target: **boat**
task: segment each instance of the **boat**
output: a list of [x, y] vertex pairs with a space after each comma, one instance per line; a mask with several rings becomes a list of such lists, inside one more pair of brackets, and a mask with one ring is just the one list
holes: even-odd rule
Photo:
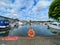
[[49, 29], [51, 29], [51, 31], [60, 32], [60, 22], [52, 22], [47, 24]]
[[2, 28], [8, 28], [9, 26], [9, 20], [0, 20], [0, 28], [4, 29]]
[[9, 22], [9, 20], [0, 20], [0, 34], [5, 33], [10, 29]]
[[23, 23], [19, 21], [14, 21], [16, 22], [12, 22], [9, 24], [11, 28], [20, 28], [23, 24]]

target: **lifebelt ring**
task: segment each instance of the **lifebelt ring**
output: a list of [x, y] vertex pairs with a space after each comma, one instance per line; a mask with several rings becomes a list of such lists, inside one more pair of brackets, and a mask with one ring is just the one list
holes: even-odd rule
[[35, 35], [35, 31], [32, 29], [31, 28], [28, 32], [28, 36], [31, 38], [33, 38]]

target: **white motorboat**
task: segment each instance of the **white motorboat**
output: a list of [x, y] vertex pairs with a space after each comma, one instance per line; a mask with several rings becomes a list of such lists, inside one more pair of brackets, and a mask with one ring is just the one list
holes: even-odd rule
[[60, 32], [60, 22], [52, 22], [47, 24], [49, 29], [52, 29], [52, 31], [59, 32]]

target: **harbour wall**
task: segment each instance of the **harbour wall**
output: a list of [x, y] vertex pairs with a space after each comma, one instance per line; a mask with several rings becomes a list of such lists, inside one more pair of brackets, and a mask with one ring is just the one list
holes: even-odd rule
[[30, 38], [28, 37], [19, 37], [18, 40], [13, 41], [13, 40], [8, 41], [10, 40], [1, 40], [1, 37], [0, 40], [0, 45], [4, 45], [2, 44], [9, 45], [60, 45], [60, 36], [58, 36], [46, 37], [41, 36], [39, 37]]

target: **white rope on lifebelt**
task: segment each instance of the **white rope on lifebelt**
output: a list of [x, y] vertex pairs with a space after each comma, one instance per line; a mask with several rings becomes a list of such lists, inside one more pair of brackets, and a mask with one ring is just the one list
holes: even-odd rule
[[33, 38], [35, 35], [35, 31], [32, 29], [31, 28], [28, 32], [28, 36], [31, 38]]

